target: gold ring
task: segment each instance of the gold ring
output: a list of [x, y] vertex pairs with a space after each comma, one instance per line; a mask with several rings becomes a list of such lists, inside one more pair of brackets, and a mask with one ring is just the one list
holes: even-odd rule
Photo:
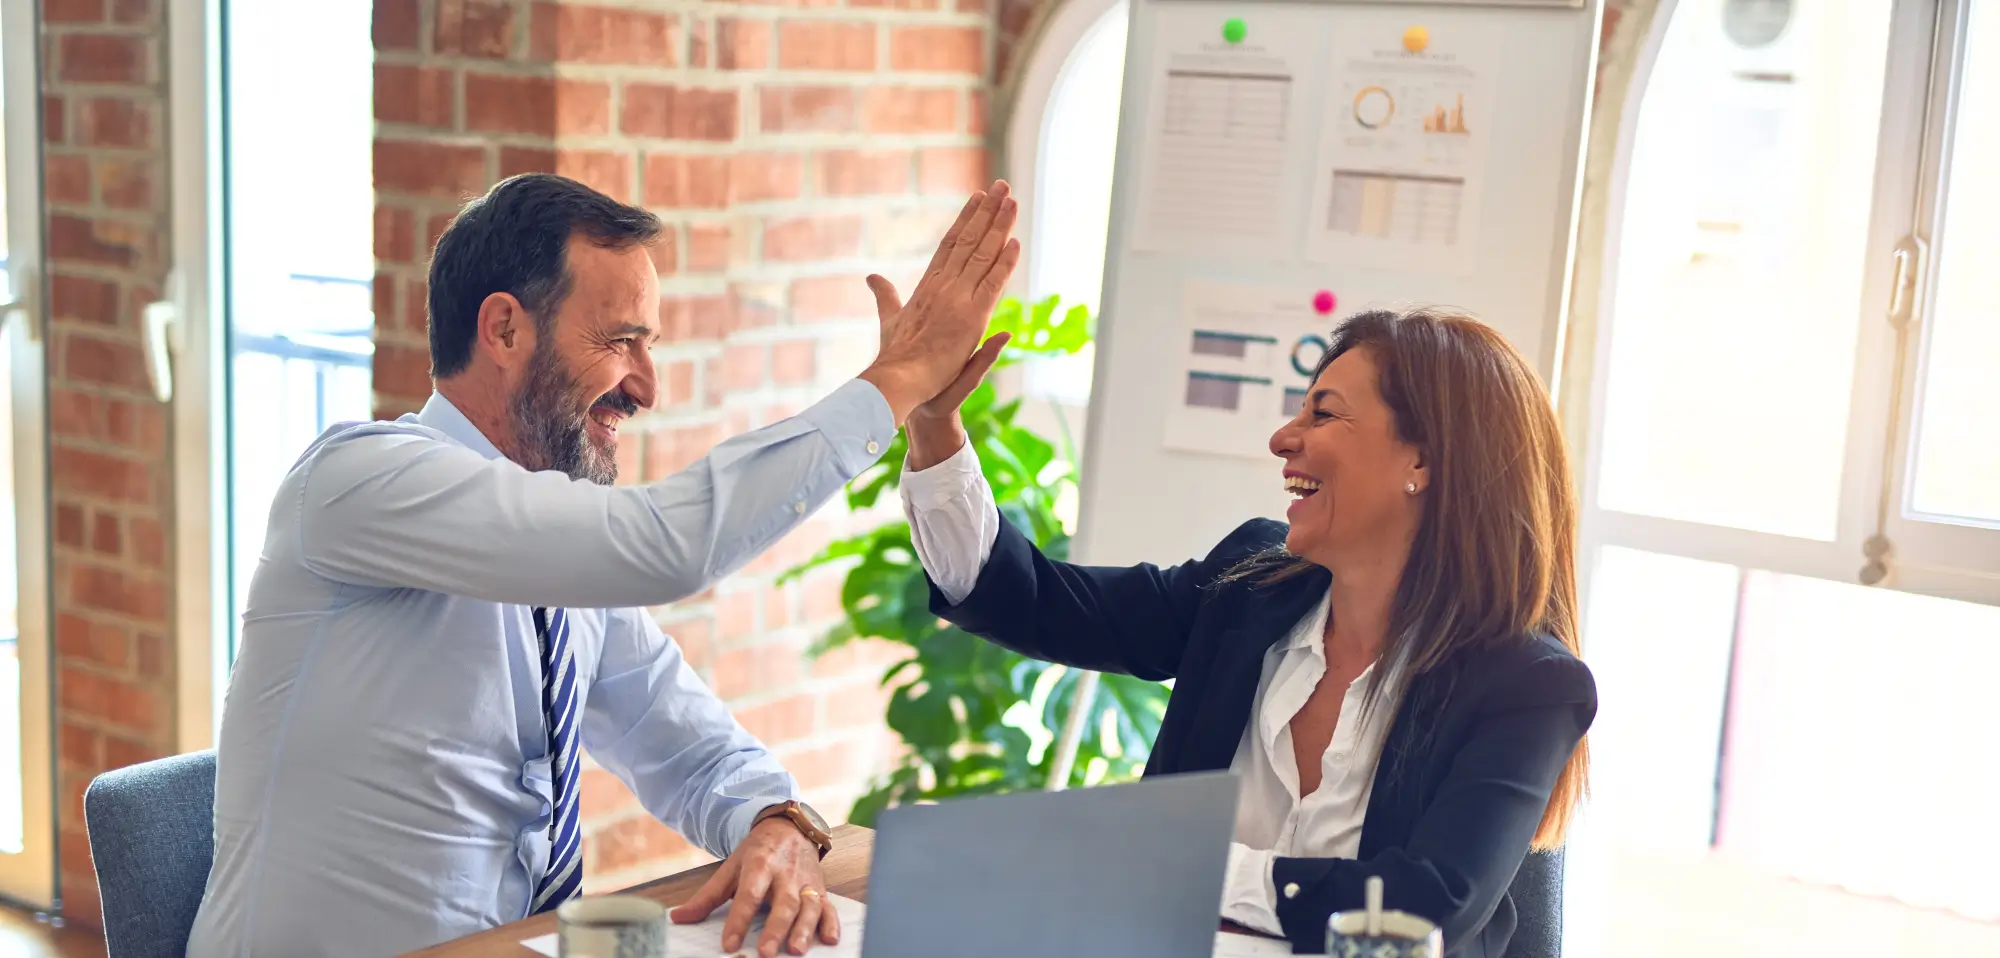
[[801, 889], [800, 894], [802, 898], [813, 898], [819, 896], [819, 892], [816, 888], [806, 887]]

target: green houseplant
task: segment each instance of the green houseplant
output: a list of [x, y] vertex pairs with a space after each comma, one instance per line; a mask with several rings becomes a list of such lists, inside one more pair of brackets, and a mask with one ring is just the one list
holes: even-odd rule
[[[1019, 656], [942, 622], [929, 613], [927, 581], [918, 561], [907, 521], [898, 520], [834, 543], [781, 577], [784, 582], [821, 566], [849, 562], [842, 590], [844, 618], [812, 647], [815, 655], [861, 637], [879, 638], [910, 645], [915, 654], [887, 671], [882, 682], [892, 690], [886, 721], [906, 746], [895, 768], [856, 803], [850, 819], [868, 826], [889, 805], [1046, 787], [1052, 762], [1051, 740], [1074, 705], [1080, 673]], [[1059, 517], [1056, 504], [1077, 482], [1074, 445], [1065, 431], [1057, 444], [1016, 423], [1022, 400], [1000, 402], [991, 382], [979, 385], [962, 406], [963, 423], [1003, 516], [1053, 558], [1066, 559], [1071, 535]], [[1166, 687], [1127, 676], [1102, 676], [1067, 784], [1076, 786], [1131, 779], [1142, 769], [1166, 706]], [[1030, 358], [1074, 353], [1090, 341], [1090, 315], [1082, 305], [1059, 312], [1056, 297], [1029, 304], [1006, 298], [995, 308], [987, 334], [1012, 334], [996, 369]], [[850, 508], [867, 509], [899, 488], [907, 446], [900, 434], [879, 464], [853, 481], [846, 494]]]

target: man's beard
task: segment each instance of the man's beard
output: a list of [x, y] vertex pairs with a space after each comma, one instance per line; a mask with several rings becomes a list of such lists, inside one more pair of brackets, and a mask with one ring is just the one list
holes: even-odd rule
[[613, 485], [618, 475], [615, 442], [600, 445], [592, 441], [588, 431], [588, 413], [594, 405], [603, 405], [630, 417], [639, 405], [619, 387], [590, 402], [575, 378], [571, 376], [546, 337], [538, 342], [525, 380], [513, 398], [512, 414], [518, 462], [533, 471], [551, 470], [603, 485]]

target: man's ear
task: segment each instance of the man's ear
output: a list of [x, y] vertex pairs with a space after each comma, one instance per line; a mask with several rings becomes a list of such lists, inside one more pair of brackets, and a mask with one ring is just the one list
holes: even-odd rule
[[511, 370], [525, 367], [536, 348], [536, 327], [530, 315], [515, 297], [506, 292], [496, 292], [486, 297], [480, 305], [477, 318], [476, 350], [485, 353], [501, 368]]

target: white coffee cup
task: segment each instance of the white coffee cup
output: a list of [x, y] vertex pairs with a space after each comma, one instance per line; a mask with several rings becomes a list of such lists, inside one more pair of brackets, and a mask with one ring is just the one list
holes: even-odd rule
[[572, 899], [558, 908], [558, 953], [561, 958], [666, 958], [666, 907], [642, 896], [613, 895]]

